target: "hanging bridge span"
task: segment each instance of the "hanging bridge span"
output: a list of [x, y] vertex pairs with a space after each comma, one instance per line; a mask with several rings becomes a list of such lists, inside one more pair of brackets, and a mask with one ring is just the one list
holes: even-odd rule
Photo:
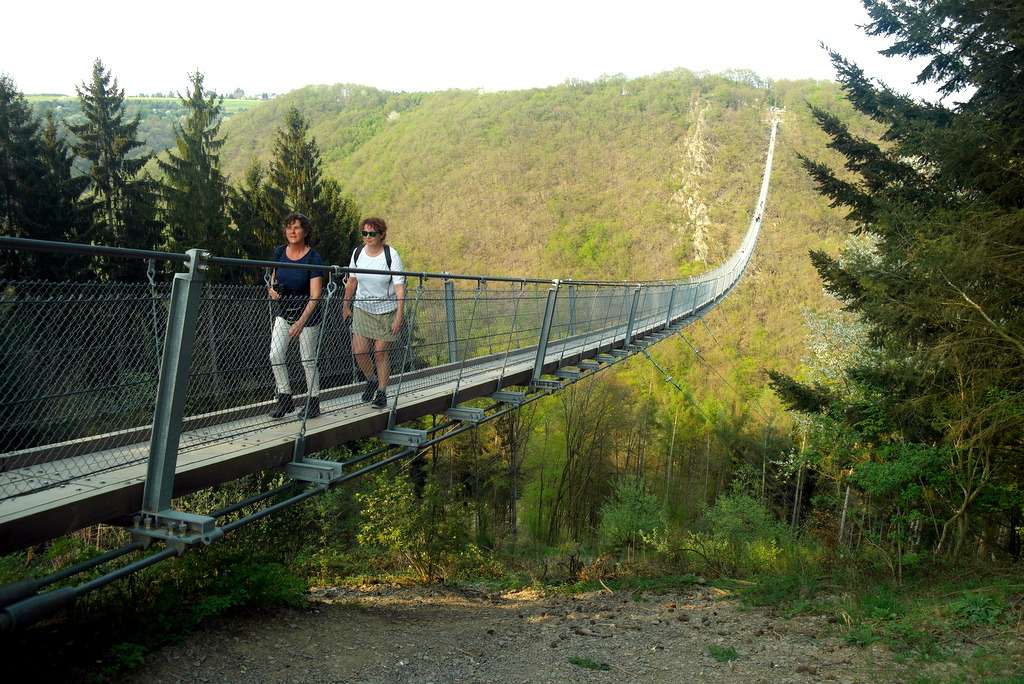
[[[352, 358], [350, 331], [342, 316], [343, 279], [347, 273], [390, 273], [328, 266], [299, 266], [323, 275], [319, 340], [311, 355], [293, 344], [285, 361], [293, 383], [318, 373], [320, 416], [305, 418], [309, 392], [295, 394], [297, 409], [279, 420], [269, 416], [276, 388], [269, 357], [273, 315], [264, 280], [280, 263], [226, 258], [195, 250], [177, 254], [0, 237], [0, 249], [37, 252], [71, 252], [148, 261], [148, 283], [0, 281], [0, 553], [7, 553], [104, 521], [129, 529], [132, 543], [49, 577], [0, 587], [0, 629], [27, 624], [90, 590], [223, 534], [383, 465], [416, 455], [429, 445], [501, 415], [620, 362], [707, 314], [737, 285], [755, 249], [765, 208], [778, 122], [772, 121], [761, 187], [747, 232], [737, 250], [714, 270], [687, 279], [636, 283], [535, 279], [407, 272], [404, 325], [388, 356], [392, 372], [386, 409], [362, 401], [363, 381]], [[268, 468], [285, 468], [288, 484], [214, 512], [174, 510], [173, 498]], [[157, 541], [163, 548], [82, 585], [44, 591], [47, 586], [125, 555], [149, 549]], [[344, 462], [313, 457], [333, 447], [374, 435], [383, 446]], [[428, 429], [406, 426], [419, 417], [444, 414], [444, 423]], [[169, 284], [158, 282], [168, 262], [180, 270]]]

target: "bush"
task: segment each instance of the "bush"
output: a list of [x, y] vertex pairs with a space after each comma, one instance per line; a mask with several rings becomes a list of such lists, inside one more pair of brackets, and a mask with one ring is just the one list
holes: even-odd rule
[[413, 485], [406, 476], [383, 473], [375, 477], [370, 488], [356, 497], [362, 507], [360, 528], [357, 537], [358, 544], [378, 546], [405, 563], [414, 571], [420, 580], [443, 579], [450, 575], [458, 560], [458, 553], [466, 548], [468, 537], [467, 529], [458, 515], [449, 509], [449, 503], [454, 497], [445, 497], [434, 482], [427, 482], [421, 499], [416, 498]]
[[645, 492], [642, 482], [634, 477], [627, 477], [620, 480], [615, 484], [612, 499], [603, 505], [600, 511], [601, 518], [599, 533], [602, 544], [611, 548], [636, 547], [640, 544], [651, 543], [665, 527], [665, 518], [661, 504], [655, 496]]
[[690, 535], [689, 543], [713, 570], [723, 575], [742, 576], [778, 569], [786, 546], [792, 546], [794, 541], [788, 529], [771, 515], [759, 501], [745, 494], [735, 493], [719, 497], [713, 506], [704, 513], [704, 531]]

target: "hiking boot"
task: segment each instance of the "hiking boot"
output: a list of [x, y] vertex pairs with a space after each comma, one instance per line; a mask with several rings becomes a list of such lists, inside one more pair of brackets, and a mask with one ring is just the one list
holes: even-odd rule
[[269, 416], [276, 419], [282, 418], [283, 416], [292, 411], [294, 407], [291, 394], [276, 394], [276, 406], [270, 411]]
[[319, 398], [310, 398], [303, 414], [303, 418], [308, 420], [316, 417], [320, 415], [321, 411]]
[[361, 395], [363, 402], [369, 402], [373, 398], [378, 386], [378, 382], [376, 377], [369, 378]]
[[372, 406], [379, 408], [387, 408], [387, 396], [385, 390], [378, 390], [375, 394], [372, 401]]

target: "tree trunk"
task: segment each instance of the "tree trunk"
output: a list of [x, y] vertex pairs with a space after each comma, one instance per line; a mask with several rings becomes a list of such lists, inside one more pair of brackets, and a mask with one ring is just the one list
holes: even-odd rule
[[850, 494], [850, 485], [847, 483], [842, 511], [838, 539], [839, 545], [844, 547], [845, 530]]
[[674, 443], [676, 434], [676, 430], [679, 406], [677, 404], [674, 414], [670, 440], [670, 445], [667, 462], [667, 469], [664, 498], [664, 507], [668, 509], [669, 495], [671, 489], [674, 454]]

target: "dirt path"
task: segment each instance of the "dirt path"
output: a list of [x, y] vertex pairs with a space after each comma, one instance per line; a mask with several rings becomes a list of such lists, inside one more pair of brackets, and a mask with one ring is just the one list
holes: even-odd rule
[[[130, 681], [141, 683], [176, 682], [529, 682], [815, 682], [819, 681], [870, 682], [902, 681], [923, 673], [895, 663], [891, 653], [880, 647], [865, 650], [845, 645], [822, 617], [781, 620], [762, 610], [746, 610], [714, 589], [704, 587], [670, 594], [594, 593], [568, 597], [544, 596], [532, 591], [490, 594], [442, 587], [376, 588], [362, 590], [329, 588], [312, 591], [308, 609], [276, 611], [224, 621], [147, 657], [147, 663]], [[712, 646], [736, 649], [738, 659], [721, 663], [708, 653]]]

